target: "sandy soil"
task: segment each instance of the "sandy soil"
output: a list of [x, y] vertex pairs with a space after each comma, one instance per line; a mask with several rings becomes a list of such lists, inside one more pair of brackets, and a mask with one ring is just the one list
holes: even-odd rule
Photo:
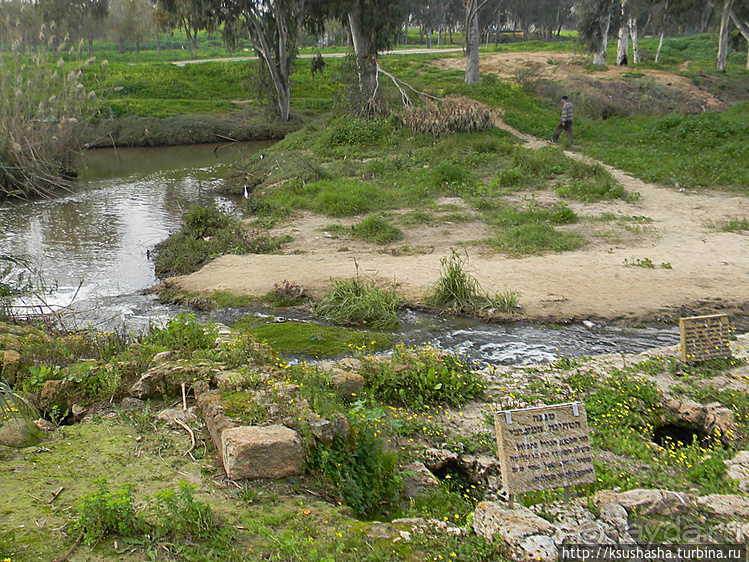
[[[520, 258], [497, 254], [480, 245], [468, 245], [469, 270], [487, 292], [519, 290], [521, 309], [518, 318], [560, 321], [587, 318], [645, 321], [723, 310], [749, 312], [749, 235], [719, 232], [715, 225], [733, 218], [749, 216], [749, 199], [728, 194], [684, 191], [648, 184], [609, 167], [619, 182], [640, 196], [635, 203], [613, 202], [569, 205], [582, 217], [599, 217], [606, 212], [619, 218], [614, 221], [586, 221], [567, 227], [584, 235], [589, 243], [580, 251]], [[406, 301], [421, 303], [429, 286], [439, 278], [441, 262], [459, 243], [480, 240], [488, 234], [481, 222], [458, 222], [404, 229], [405, 240], [385, 248], [333, 237], [322, 229], [333, 222], [352, 223], [307, 214], [271, 234], [291, 233], [295, 240], [281, 255], [228, 255], [212, 261], [196, 273], [173, 280], [188, 292], [208, 295], [217, 290], [254, 295], [264, 294], [285, 280], [303, 286], [313, 295], [320, 295], [330, 288], [334, 278], [350, 278], [358, 273], [383, 284], [395, 283]], [[498, 123], [524, 140], [527, 147], [540, 148], [544, 143]], [[442, 201], [449, 209], [464, 205], [460, 199]], [[645, 268], [630, 264], [648, 259], [656, 268]], [[569, 157], [584, 158], [579, 153], [567, 152]], [[536, 200], [552, 196], [541, 192]]]

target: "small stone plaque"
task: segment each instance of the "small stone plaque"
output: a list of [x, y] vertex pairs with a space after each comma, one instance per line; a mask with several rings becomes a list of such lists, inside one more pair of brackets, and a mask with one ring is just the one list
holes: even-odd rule
[[515, 494], [545, 489], [571, 486], [596, 481], [586, 413], [584, 404], [576, 402], [543, 407], [504, 411], [494, 415], [503, 485], [508, 493]]
[[730, 335], [730, 326], [727, 315], [710, 315], [708, 316], [686, 317], [680, 319], [680, 326], [682, 358], [683, 362], [694, 363], [717, 358], [726, 358], [731, 356]]

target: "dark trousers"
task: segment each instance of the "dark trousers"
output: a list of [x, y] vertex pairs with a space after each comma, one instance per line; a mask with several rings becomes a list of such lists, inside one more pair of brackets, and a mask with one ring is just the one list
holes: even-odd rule
[[573, 133], [572, 129], [573, 121], [564, 121], [566, 122], [561, 122], [555, 130], [552, 136], [552, 139], [555, 143], [557, 141], [562, 131], [566, 131], [566, 135], [569, 142], [572, 147], [573, 143]]

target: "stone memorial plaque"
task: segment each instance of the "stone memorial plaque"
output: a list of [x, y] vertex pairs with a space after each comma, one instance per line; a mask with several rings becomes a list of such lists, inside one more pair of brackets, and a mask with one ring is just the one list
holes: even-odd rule
[[708, 315], [710, 316], [687, 317], [680, 319], [681, 348], [683, 361], [693, 363], [718, 358], [726, 358], [731, 356], [730, 337], [730, 326], [727, 315]]
[[504, 411], [494, 415], [503, 485], [510, 495], [545, 489], [571, 486], [596, 481], [585, 408], [582, 403], [568, 403], [543, 407]]

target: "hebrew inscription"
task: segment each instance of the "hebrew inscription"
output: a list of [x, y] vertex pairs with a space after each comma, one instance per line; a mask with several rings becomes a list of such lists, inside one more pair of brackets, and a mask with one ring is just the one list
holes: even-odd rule
[[585, 407], [582, 403], [569, 403], [529, 409], [503, 411], [494, 415], [503, 485], [508, 493], [516, 494], [545, 489], [563, 487], [596, 481]]
[[730, 337], [730, 326], [727, 315], [711, 315], [709, 316], [687, 317], [680, 319], [682, 361], [692, 363], [718, 358], [726, 358], [731, 356]]

